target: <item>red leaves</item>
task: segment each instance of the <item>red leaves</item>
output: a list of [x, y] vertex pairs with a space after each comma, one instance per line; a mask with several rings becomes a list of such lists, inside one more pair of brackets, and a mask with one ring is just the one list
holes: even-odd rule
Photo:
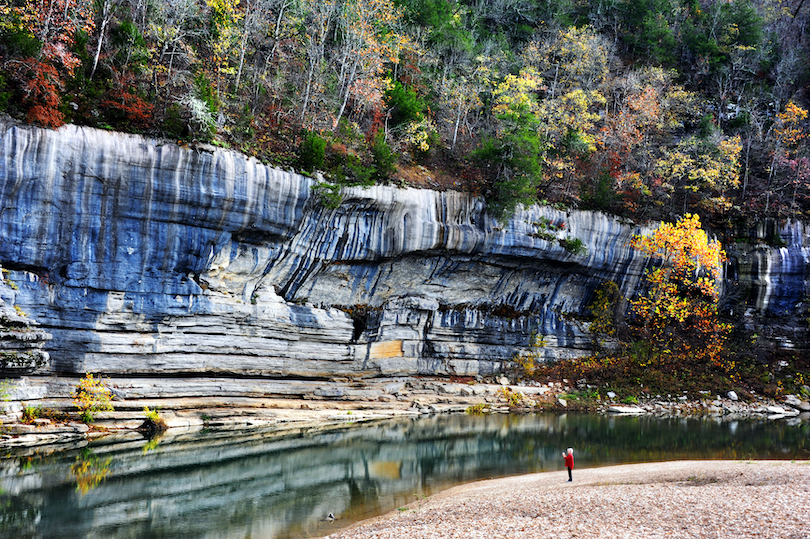
[[125, 74], [119, 80], [116, 86], [100, 104], [101, 107], [110, 111], [112, 116], [118, 117], [123, 121], [139, 128], [146, 128], [150, 126], [153, 118], [154, 105], [144, 100], [134, 92], [133, 79], [132, 74]]
[[31, 58], [26, 58], [15, 63], [15, 68], [11, 72], [12, 78], [18, 83], [23, 94], [23, 101], [28, 106], [27, 121], [33, 123], [38, 123], [51, 128], [57, 128], [64, 124], [64, 115], [57, 109], [60, 101], [59, 93], [64, 87], [61, 77], [54, 66], [50, 63]]

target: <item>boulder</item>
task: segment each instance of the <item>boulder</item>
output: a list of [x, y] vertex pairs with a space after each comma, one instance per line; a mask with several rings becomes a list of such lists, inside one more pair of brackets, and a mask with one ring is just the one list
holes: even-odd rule
[[802, 406], [808, 406], [807, 401], [802, 401], [798, 396], [794, 395], [788, 395], [785, 399], [784, 403], [788, 406], [799, 410], [806, 411]]
[[644, 409], [638, 406], [616, 405], [612, 405], [608, 407], [608, 412], [614, 414], [629, 414], [634, 415], [645, 414], [646, 412]]

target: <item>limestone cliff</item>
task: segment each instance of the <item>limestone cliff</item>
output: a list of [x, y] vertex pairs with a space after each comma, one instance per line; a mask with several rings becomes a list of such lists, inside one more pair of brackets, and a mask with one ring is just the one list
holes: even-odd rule
[[[546, 336], [545, 355], [559, 359], [586, 353], [591, 343], [587, 330], [567, 314], [582, 314], [600, 282], [611, 279], [629, 296], [635, 290], [646, 262], [628, 247], [631, 235], [649, 230], [597, 213], [534, 207], [519, 212], [503, 227], [486, 215], [482, 201], [460, 193], [381, 187], [345, 189], [341, 206], [328, 210], [312, 196], [312, 179], [270, 167], [235, 152], [207, 146], [183, 147], [163, 141], [72, 126], [55, 131], [2, 123], [0, 133], [0, 262], [18, 286], [16, 302], [54, 336], [47, 346], [54, 371], [128, 374], [227, 373], [283, 377], [347, 377], [423, 374], [492, 374], [527, 345], [532, 331]], [[804, 296], [808, 228], [794, 222], [781, 231], [787, 247], [777, 250], [749, 244], [737, 252], [730, 266], [740, 305], [749, 313], [793, 312]], [[588, 252], [573, 255], [560, 244], [579, 238]]]
[[51, 335], [37, 327], [38, 323], [28, 317], [25, 312], [15, 305], [15, 291], [16, 285], [12, 282], [7, 282], [3, 276], [4, 270], [0, 266], [0, 372], [4, 375], [15, 375], [26, 374], [47, 368], [49, 361], [49, 354], [42, 350], [46, 341], [50, 339]]

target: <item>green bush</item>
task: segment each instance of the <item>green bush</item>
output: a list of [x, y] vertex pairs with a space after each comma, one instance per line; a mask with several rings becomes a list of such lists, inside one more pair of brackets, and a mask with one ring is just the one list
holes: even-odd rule
[[186, 129], [186, 125], [182, 118], [180, 107], [175, 103], [167, 108], [163, 122], [163, 131], [166, 136], [175, 139], [183, 138]]
[[593, 184], [583, 184], [581, 195], [583, 203], [583, 208], [587, 209], [606, 210], [610, 209], [618, 197], [613, 187], [613, 180], [609, 173], [605, 172], [598, 176]]
[[4, 112], [8, 110], [12, 97], [12, 89], [3, 75], [0, 72], [0, 112]]
[[21, 422], [26, 423], [33, 423], [34, 420], [39, 418], [43, 416], [44, 410], [41, 405], [35, 406], [24, 404], [23, 406]]
[[313, 186], [313, 190], [320, 204], [327, 208], [333, 210], [339, 207], [342, 201], [342, 196], [341, 192], [342, 186], [340, 185], [328, 182], [319, 182]]
[[489, 404], [481, 403], [477, 403], [479, 404], [472, 405], [466, 408], [465, 412], [470, 415], [479, 415], [490, 412], [491, 408]]
[[197, 97], [206, 104], [209, 110], [213, 114], [219, 111], [219, 103], [214, 89], [210, 80], [204, 72], [199, 72], [194, 78], [194, 84]]
[[425, 108], [424, 102], [419, 98], [414, 90], [409, 88], [405, 88], [399, 81], [395, 81], [385, 93], [386, 101], [387, 106], [391, 109], [391, 122], [393, 126], [399, 125], [405, 123], [416, 121], [422, 118], [422, 112]]
[[587, 254], [587, 248], [583, 242], [579, 238], [567, 239], [560, 239], [559, 242], [560, 246], [562, 247], [571, 254], [579, 256]]
[[110, 33], [111, 42], [116, 48], [116, 53], [114, 59], [116, 65], [125, 70], [129, 70], [137, 74], [139, 74], [147, 68], [150, 57], [148, 46], [143, 36], [136, 25], [132, 21], [126, 20], [122, 20]]
[[0, 27], [0, 56], [33, 57], [38, 57], [41, 51], [43, 44], [25, 29], [26, 24], [20, 21], [19, 17], [15, 15], [10, 21]]
[[372, 176], [375, 181], [383, 181], [389, 179], [396, 170], [396, 163], [397, 157], [390, 147], [385, 141], [385, 136], [382, 131], [378, 131], [378, 133], [374, 136], [370, 150], [372, 155], [374, 171]]
[[325, 161], [325, 153], [327, 141], [315, 132], [310, 131], [305, 134], [299, 148], [297, 165], [300, 170], [311, 173], [317, 170], [323, 170]]

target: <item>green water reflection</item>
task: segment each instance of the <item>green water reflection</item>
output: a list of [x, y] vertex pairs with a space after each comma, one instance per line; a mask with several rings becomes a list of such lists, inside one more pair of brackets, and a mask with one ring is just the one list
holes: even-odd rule
[[[352, 523], [388, 511], [457, 484], [484, 478], [553, 470], [565, 479], [560, 452], [569, 445], [576, 449], [577, 469], [613, 464], [681, 459], [810, 459], [808, 421], [764, 421], [660, 420], [644, 417], [614, 417], [579, 415], [468, 416], [457, 415], [307, 430], [281, 436], [268, 432], [237, 436], [216, 432], [170, 435], [144, 451], [145, 439], [113, 444], [103, 442], [46, 455], [11, 454], [0, 461], [0, 537], [19, 538], [253, 538], [294, 538], [326, 535]], [[330, 512], [339, 517], [333, 522], [325, 518]]]

